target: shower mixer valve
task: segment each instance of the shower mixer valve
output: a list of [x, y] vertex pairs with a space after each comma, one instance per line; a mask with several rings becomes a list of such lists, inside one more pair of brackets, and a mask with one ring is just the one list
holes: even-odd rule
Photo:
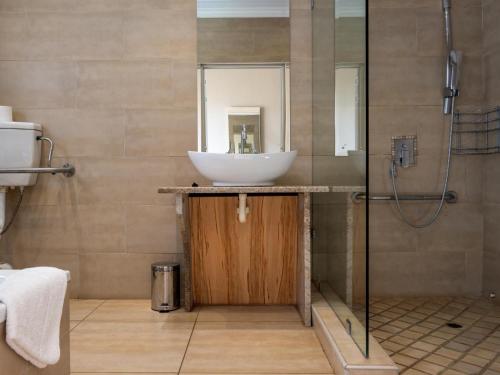
[[[416, 165], [416, 136], [399, 136], [397, 137], [392, 137], [392, 153], [393, 169], [396, 167], [407, 168]], [[395, 173], [394, 169], [391, 173]]]

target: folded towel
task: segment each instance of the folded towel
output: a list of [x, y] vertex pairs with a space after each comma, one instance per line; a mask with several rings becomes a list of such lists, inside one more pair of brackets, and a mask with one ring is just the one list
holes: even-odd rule
[[6, 305], [7, 314], [6, 321], [6, 342], [19, 355], [37, 367], [41, 368], [57, 363], [60, 357], [59, 336], [61, 319], [67, 284], [67, 273], [59, 269], [50, 267], [36, 267], [21, 270], [7, 277], [5, 281], [0, 284], [0, 301]]

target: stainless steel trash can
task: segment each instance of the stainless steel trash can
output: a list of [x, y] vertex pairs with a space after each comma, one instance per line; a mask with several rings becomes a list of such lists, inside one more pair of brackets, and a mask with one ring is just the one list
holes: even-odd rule
[[162, 262], [152, 263], [151, 269], [152, 273], [151, 280], [151, 309], [157, 311], [162, 312], [166, 312], [178, 309], [180, 304], [180, 265], [177, 263]]

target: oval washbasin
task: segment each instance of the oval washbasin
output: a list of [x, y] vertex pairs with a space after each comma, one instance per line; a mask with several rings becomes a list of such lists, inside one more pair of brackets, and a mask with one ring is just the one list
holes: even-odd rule
[[297, 151], [273, 153], [247, 154], [229, 154], [189, 151], [188, 154], [195, 167], [203, 176], [212, 181], [214, 186], [266, 186], [273, 185], [275, 180], [286, 173], [288, 171], [297, 155]]

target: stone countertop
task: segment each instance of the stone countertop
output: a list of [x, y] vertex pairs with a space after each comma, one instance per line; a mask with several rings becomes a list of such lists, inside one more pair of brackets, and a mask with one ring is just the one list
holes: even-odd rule
[[231, 186], [200, 186], [196, 187], [186, 186], [172, 186], [160, 187], [157, 192], [166, 194], [171, 193], [194, 194], [214, 194], [237, 193], [322, 193], [335, 192], [339, 193], [362, 192], [366, 190], [364, 186], [311, 186], [305, 185], [301, 186], [287, 185], [276, 185], [272, 186], [247, 186], [243, 187]]

